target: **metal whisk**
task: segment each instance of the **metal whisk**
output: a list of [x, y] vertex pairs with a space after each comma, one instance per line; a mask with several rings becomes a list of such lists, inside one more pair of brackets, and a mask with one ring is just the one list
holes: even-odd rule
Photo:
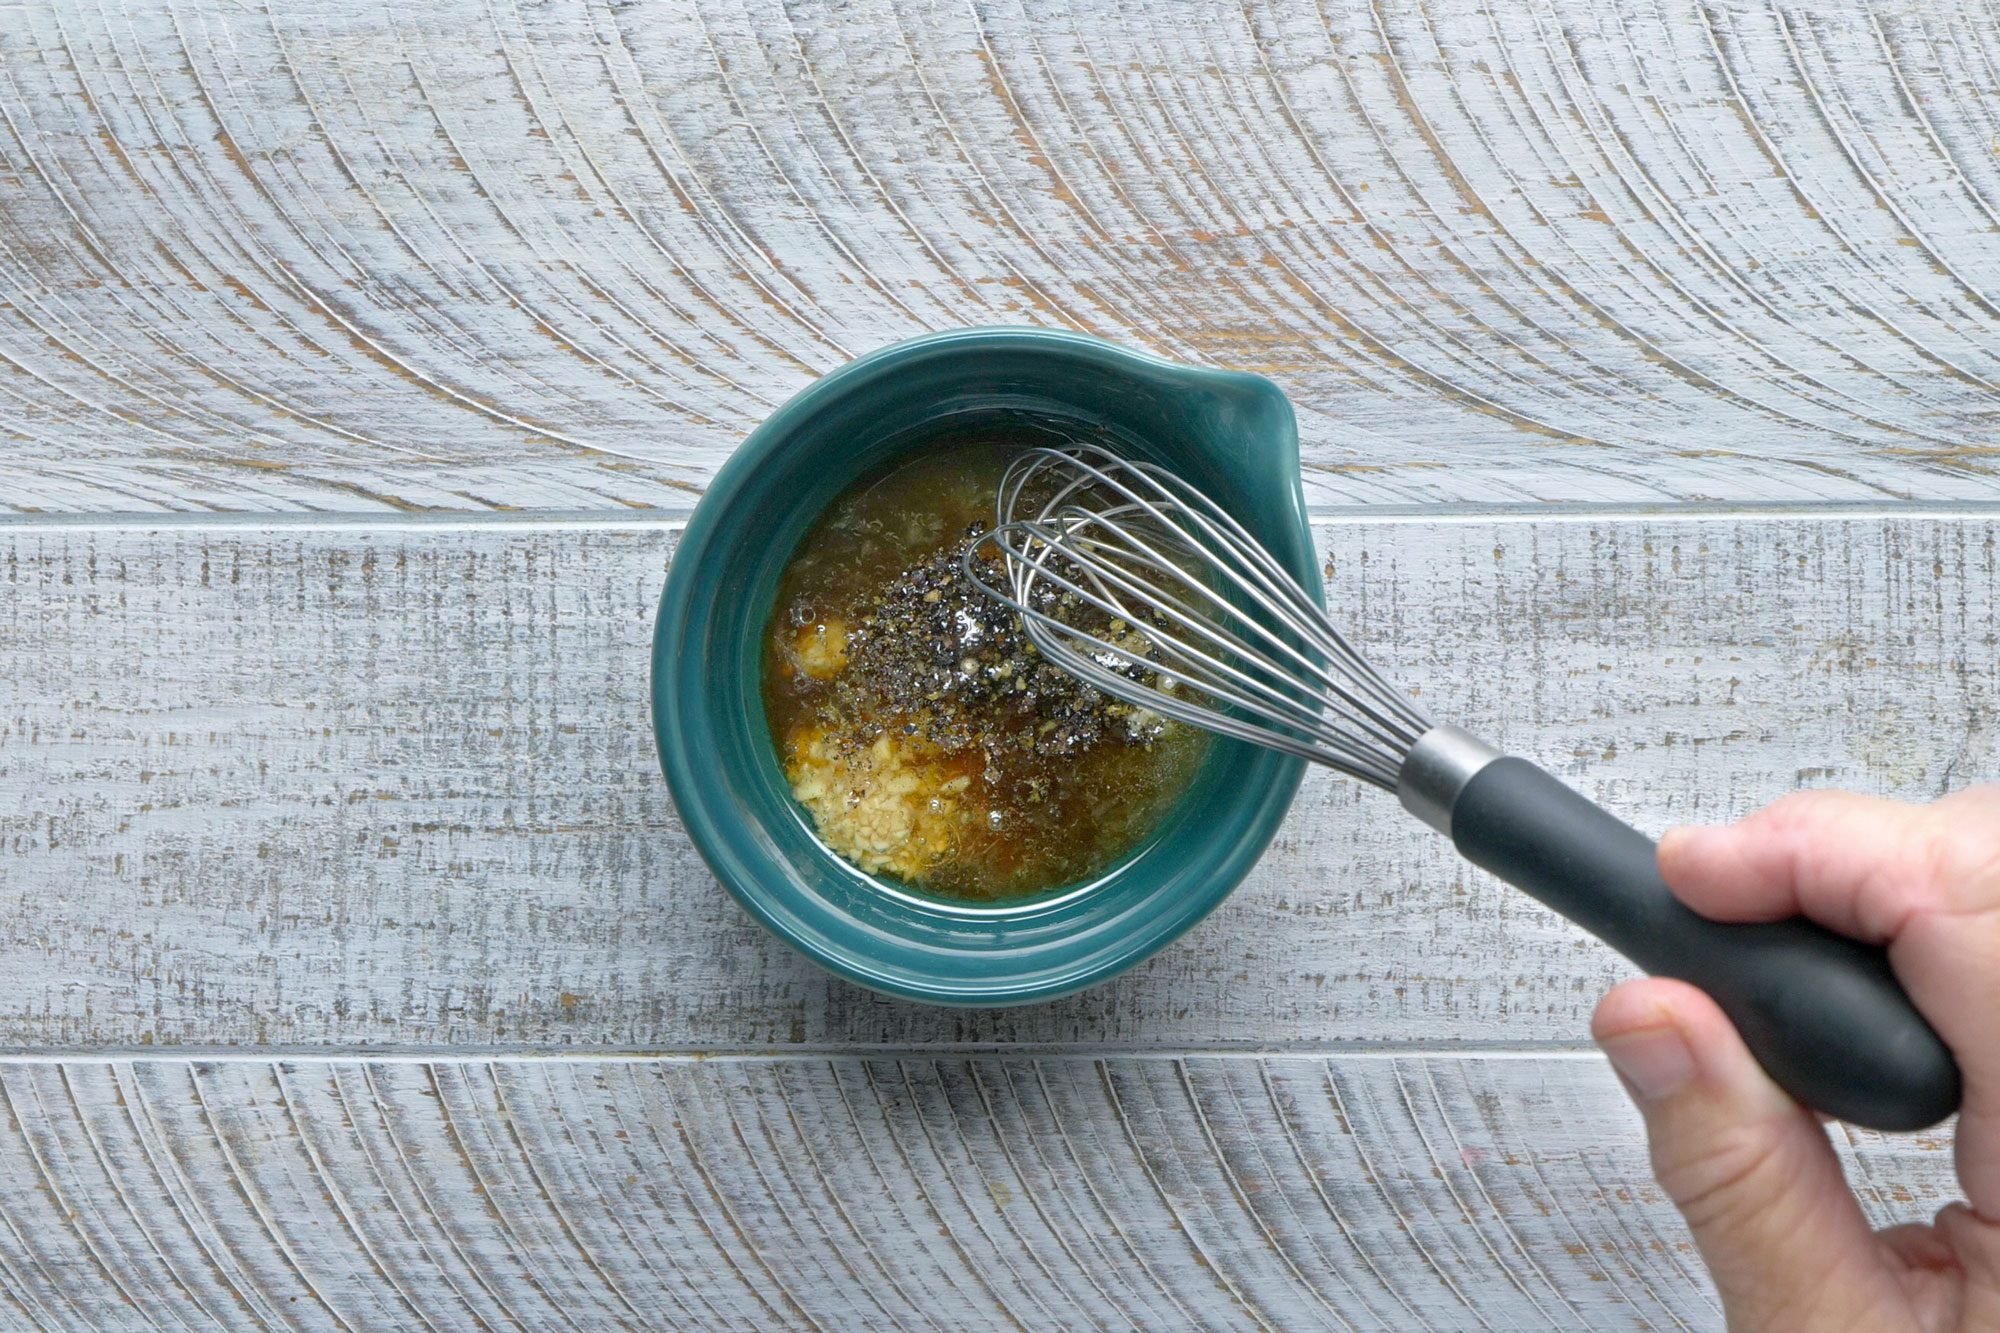
[[1773, 1078], [1802, 1102], [1837, 1117], [1881, 1129], [1916, 1129], [1934, 1124], [1957, 1109], [1961, 1080], [1951, 1053], [1903, 993], [1882, 950], [1803, 921], [1723, 925], [1698, 916], [1675, 899], [1659, 874], [1655, 843], [1537, 767], [1429, 716], [1367, 663], [1279, 561], [1219, 503], [1167, 469], [1086, 445], [1027, 450], [1003, 475], [995, 527], [965, 558], [971, 581], [1016, 612], [1030, 640], [1045, 658], [1113, 697], [1176, 721], [1308, 759], [1397, 794], [1406, 809], [1451, 838], [1462, 855], [1573, 919], [1647, 970], [1700, 985], [1716, 999]]
[[[995, 588], [974, 565], [972, 578], [1022, 615], [1029, 637], [1043, 655], [1087, 683], [1169, 718], [1297, 755], [1393, 791], [1405, 756], [1432, 725], [1422, 710], [1390, 685], [1356, 652], [1278, 561], [1220, 506], [1167, 470], [1088, 447], [1034, 450], [1012, 463], [1001, 483], [1001, 521], [988, 539], [1006, 555], [1007, 589]], [[1118, 645], [1063, 614], [1063, 594], [1128, 629]], [[1054, 485], [1053, 495], [1032, 518], [1019, 513], [1022, 496]], [[1146, 659], [1135, 662], [1129, 635], [1135, 632], [1147, 641]], [[1037, 597], [1038, 584], [1060, 589], [1057, 597]]]

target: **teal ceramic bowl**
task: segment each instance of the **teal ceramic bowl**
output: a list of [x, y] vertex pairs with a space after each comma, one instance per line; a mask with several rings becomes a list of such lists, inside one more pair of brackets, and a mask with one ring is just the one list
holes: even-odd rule
[[1188, 790], [1152, 840], [1098, 880], [997, 907], [951, 902], [864, 874], [824, 847], [783, 779], [760, 699], [760, 644], [784, 564], [811, 524], [849, 482], [914, 444], [968, 422], [1005, 418], [1075, 424], [1174, 470], [1218, 499], [1270, 547], [1306, 588], [1320, 588], [1302, 497], [1294, 415], [1281, 390], [1257, 376], [1180, 366], [1081, 335], [1005, 327], [932, 334], [870, 354], [822, 378], [776, 411], [721, 469], [694, 512], [673, 557], [655, 628], [652, 712], [662, 767], [685, 826], [715, 876], [753, 916], [801, 952], [838, 974], [883, 993], [934, 1003], [999, 1006], [1047, 999], [1098, 983], [1156, 952], [1204, 917], [1242, 880], [1276, 831], [1302, 779], [1301, 760], [1218, 739]]

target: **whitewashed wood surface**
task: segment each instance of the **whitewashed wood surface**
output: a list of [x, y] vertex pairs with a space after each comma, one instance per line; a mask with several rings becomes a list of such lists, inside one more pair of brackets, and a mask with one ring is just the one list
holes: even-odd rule
[[[1462, 866], [1384, 797], [1320, 775], [1251, 881], [1185, 941], [1115, 982], [1058, 1004], [968, 1014], [889, 1002], [827, 977], [762, 934], [705, 875], [669, 811], [644, 722], [649, 613], [673, 545], [672, 523], [614, 520], [40, 524], [0, 528], [0, 669], [16, 700], [0, 721], [0, 1038], [24, 1053], [0, 1072], [13, 1132], [13, 1187], [61, 1215], [0, 1235], [1, 1286], [34, 1321], [159, 1315], [170, 1287], [226, 1320], [328, 1324], [630, 1322], [1348, 1325], [1363, 1327], [1705, 1326], [1715, 1313], [1671, 1214], [1649, 1188], [1634, 1119], [1584, 1039], [1591, 1003], [1625, 968], [1546, 911]], [[1645, 826], [1731, 814], [1796, 786], [1836, 783], [1920, 798], [2000, 767], [2000, 513], [1785, 515], [1675, 514], [1350, 516], [1320, 522], [1329, 593], [1379, 660], [1441, 710], [1547, 762]], [[1951, 1192], [1945, 1136], [1859, 1140], [1870, 1203], [1884, 1219], [1923, 1216]], [[227, 1045], [295, 1053], [209, 1062], [148, 1052]]]
[[[87, 524], [0, 528], [0, 672], [15, 700], [0, 716], [0, 883], [0, 1043], [24, 1049], [181, 1045], [712, 1048], [1077, 1042], [1158, 1047], [1375, 1042], [1581, 1043], [1594, 997], [1623, 971], [1617, 960], [1529, 900], [1469, 869], [1388, 796], [1326, 774], [1311, 775], [1294, 815], [1250, 881], [1184, 943], [1117, 981], [1057, 1004], [981, 1013], [890, 1003], [831, 979], [764, 933], [717, 888], [679, 830], [657, 770], [647, 705], [651, 616], [673, 542], [670, 524], [610, 519], [562, 522], [141, 526]], [[1844, 785], [1921, 799], [2000, 771], [2000, 509], [1981, 517], [1481, 516], [1322, 521], [1328, 593], [1372, 657], [1437, 711], [1551, 767], [1644, 827], [1734, 815], [1801, 785]]]
[[[1579, 1058], [1123, 1058], [621, 1059], [71, 1061], [0, 1067], [0, 1092], [19, 1130], [0, 1139], [0, 1303], [21, 1326], [103, 1328], [137, 1322], [325, 1327], [970, 1327], [1699, 1328], [1717, 1321], [1690, 1245], [1645, 1181], [1644, 1157], [1595, 1060]], [[1945, 1140], [1836, 1132], [1869, 1213], [1896, 1219], [1943, 1204]]]
[[[718, 463], [774, 404], [851, 355], [927, 329], [1006, 321], [1082, 328], [1177, 357], [1269, 373], [1297, 403], [1330, 600], [1380, 661], [1446, 715], [1536, 757], [1645, 827], [1733, 815], [1804, 784], [1924, 797], [2000, 773], [2000, 27], [1990, 9], [1905, 3], [1013, 3], [437, 0], [424, 5], [43, 0], [0, 10], [0, 1327], [850, 1327], [1710, 1328], [1720, 1314], [1585, 1024], [1619, 959], [1453, 857], [1381, 796], [1320, 775], [1244, 889], [1177, 947], [1097, 991], [1021, 1011], [947, 1012], [888, 1002], [818, 974], [738, 913], [690, 852], [659, 779], [644, 715], [648, 630], [679, 522]], [[1883, 1222], [1924, 1216], [1952, 1196], [1948, 1133], [1837, 1136], [1865, 1205]]]
[[1298, 401], [1320, 501], [1990, 496], [2000, 364], [2000, 98], [1990, 12], [1981, 5], [1541, 2], [1029, 3], [497, 0], [297, 5], [48, 0], [6, 7], [0, 87], [0, 351], [9, 363], [0, 504], [41, 511], [679, 506], [770, 406], [854, 353], [934, 327], [1023, 320], [1082, 327], [1170, 354], [1272, 373]]

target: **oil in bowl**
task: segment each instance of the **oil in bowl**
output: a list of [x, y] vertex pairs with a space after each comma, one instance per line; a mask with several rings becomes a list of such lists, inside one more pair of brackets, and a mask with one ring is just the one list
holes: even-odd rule
[[[791, 554], [764, 634], [762, 701], [785, 778], [825, 845], [859, 869], [950, 900], [998, 905], [1093, 879], [1145, 844], [1194, 777], [1208, 746], [1206, 733], [1116, 701], [1039, 657], [1013, 612], [981, 594], [963, 570], [964, 556], [992, 524], [1002, 473], [1027, 442], [1017, 428], [965, 430], [858, 480], [834, 500]], [[1129, 644], [1131, 672], [1146, 671], [1144, 628], [1113, 621], [1102, 628]]]

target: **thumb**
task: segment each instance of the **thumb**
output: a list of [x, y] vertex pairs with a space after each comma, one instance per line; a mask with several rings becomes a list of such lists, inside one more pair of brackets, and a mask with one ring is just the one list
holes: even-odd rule
[[1681, 981], [1653, 979], [1625, 983], [1609, 993], [1597, 1008], [1592, 1031], [1645, 1118], [1655, 1175], [1682, 1214], [1717, 1286], [1732, 1329], [1866, 1327], [1866, 1312], [1895, 1304], [1898, 1290], [1818, 1120], [1771, 1082], [1713, 1000]]

